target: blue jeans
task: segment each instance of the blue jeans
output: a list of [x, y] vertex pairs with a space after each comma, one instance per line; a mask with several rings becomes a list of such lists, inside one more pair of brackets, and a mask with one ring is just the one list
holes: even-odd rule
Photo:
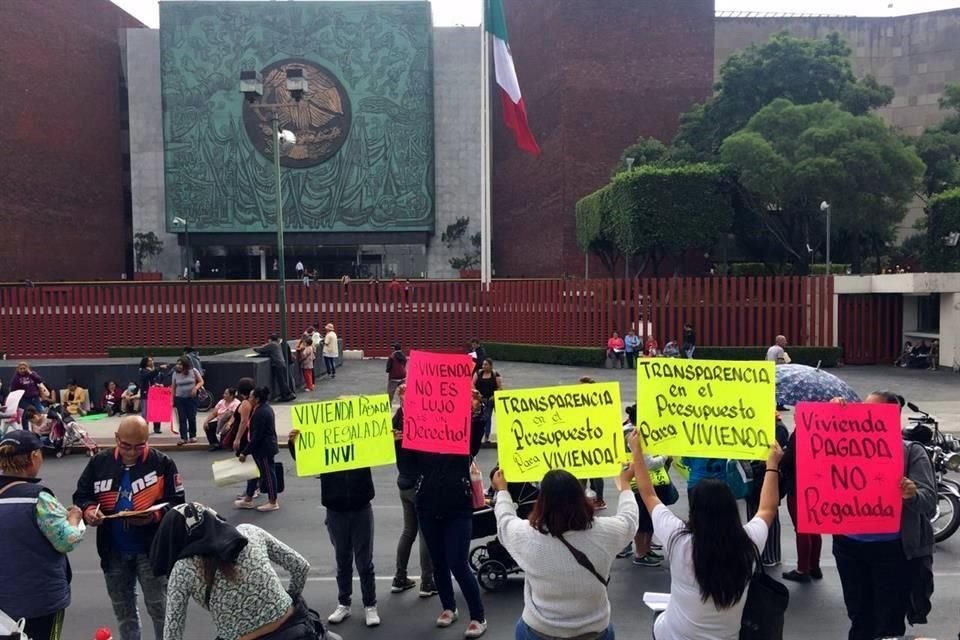
[[335, 377], [336, 369], [336, 357], [323, 356], [323, 358], [326, 370], [326, 374], [331, 377]]
[[457, 608], [453, 588], [451, 573], [456, 580], [467, 603], [471, 620], [484, 621], [485, 615], [480, 595], [480, 588], [476, 577], [470, 567], [468, 560], [472, 529], [472, 519], [469, 513], [448, 515], [438, 518], [428, 514], [418, 513], [420, 528], [433, 561], [434, 583], [438, 591], [443, 609], [453, 611]]
[[155, 577], [148, 554], [126, 556], [114, 553], [108, 559], [104, 575], [107, 590], [119, 628], [119, 640], [141, 640], [141, 627], [138, 605], [137, 582], [142, 589], [147, 611], [153, 623], [155, 636], [158, 640], [163, 637], [166, 597], [166, 579]]
[[197, 397], [174, 397], [174, 404], [177, 414], [179, 430], [181, 440], [185, 441], [189, 438], [195, 438], [197, 433]]
[[[545, 638], [550, 638], [550, 636], [544, 636], [535, 631], [524, 622], [522, 618], [517, 621], [515, 633], [516, 640], [541, 640]], [[596, 637], [596, 640], [616, 640], [612, 623], [605, 631]]]

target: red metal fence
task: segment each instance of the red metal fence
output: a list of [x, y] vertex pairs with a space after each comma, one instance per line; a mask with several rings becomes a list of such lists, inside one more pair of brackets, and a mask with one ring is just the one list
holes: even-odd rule
[[[288, 332], [294, 336], [312, 324], [334, 322], [346, 348], [363, 349], [367, 355], [386, 355], [397, 340], [407, 348], [459, 351], [472, 336], [488, 341], [587, 346], [603, 346], [611, 331], [635, 328], [640, 335], [652, 334], [663, 344], [669, 339], [680, 339], [684, 322], [695, 325], [699, 344], [720, 346], [767, 345], [777, 333], [785, 333], [793, 345], [832, 345], [833, 327], [832, 281], [822, 277], [730, 278], [713, 277], [624, 280], [495, 280], [487, 291], [476, 281], [415, 281], [406, 287], [354, 282], [345, 288], [337, 282], [315, 282], [308, 288], [297, 282], [288, 284]], [[259, 344], [279, 326], [276, 282], [205, 281], [201, 282], [133, 282], [0, 286], [0, 348], [11, 357], [91, 357], [104, 355], [109, 346], [201, 346]]]
[[838, 344], [843, 348], [845, 364], [891, 364], [900, 356], [900, 347], [903, 336], [903, 296], [899, 294], [860, 294], [839, 296], [838, 315]]

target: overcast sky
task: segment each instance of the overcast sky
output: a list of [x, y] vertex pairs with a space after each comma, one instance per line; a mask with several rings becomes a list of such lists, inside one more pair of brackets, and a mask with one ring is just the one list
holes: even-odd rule
[[[960, 7], [960, 0], [716, 0], [716, 10], [721, 11], [751, 11], [870, 16], [884, 16], [923, 12]], [[475, 25], [480, 23], [482, 0], [432, 0], [435, 25]], [[150, 27], [158, 27], [158, 0], [111, 0]], [[655, 2], [671, 0], [637, 0], [643, 2]]]

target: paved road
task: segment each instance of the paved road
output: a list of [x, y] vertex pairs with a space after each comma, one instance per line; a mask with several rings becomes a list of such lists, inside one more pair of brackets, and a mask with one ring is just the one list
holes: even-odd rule
[[[189, 498], [211, 506], [235, 522], [251, 522], [264, 527], [303, 553], [313, 566], [306, 594], [309, 603], [326, 615], [336, 603], [332, 549], [323, 526], [323, 510], [319, 503], [319, 481], [287, 476], [287, 491], [281, 499], [282, 510], [268, 515], [233, 510], [234, 488], [214, 488], [210, 481], [210, 463], [222, 455], [199, 452], [175, 452], [176, 459], [186, 479]], [[375, 470], [377, 493], [374, 507], [376, 520], [375, 563], [377, 568], [382, 628], [371, 630], [364, 628], [357, 614], [338, 629], [347, 640], [386, 638], [394, 640], [461, 638], [462, 626], [442, 632], [431, 625], [439, 611], [438, 600], [421, 601], [413, 591], [399, 595], [389, 594], [389, 583], [394, 567], [395, 544], [401, 528], [401, 516], [392, 469]], [[791, 585], [792, 599], [787, 619], [787, 639], [796, 640], [845, 638], [847, 627], [838, 580], [827, 541], [823, 558], [825, 579], [817, 585]], [[92, 534], [71, 556], [74, 571], [73, 604], [67, 615], [65, 638], [69, 640], [88, 640], [99, 625], [115, 625], [99, 567]], [[639, 601], [644, 591], [669, 591], [668, 568], [650, 569], [635, 568], [626, 561], [619, 561], [614, 568], [610, 589], [614, 624], [619, 638], [634, 639], [649, 638], [651, 616]], [[932, 619], [919, 635], [941, 639], [956, 638], [960, 623], [960, 536], [938, 548], [935, 567], [937, 575]], [[522, 608], [522, 580], [518, 578], [503, 592], [484, 596], [490, 628], [487, 637], [498, 640], [513, 638], [513, 625]], [[63, 499], [68, 501], [85, 460], [77, 455], [47, 462], [43, 474], [47, 483]], [[212, 640], [214, 636], [209, 616], [195, 604], [190, 607], [188, 640]], [[788, 515], [782, 509], [785, 563], [792, 567], [796, 557]], [[479, 458], [484, 468], [492, 466], [495, 452], [485, 449]], [[678, 514], [686, 513], [684, 501], [677, 505]], [[416, 552], [410, 570], [416, 575]]]
[[[233, 521], [258, 523], [302, 552], [313, 565], [306, 595], [311, 604], [325, 614], [335, 605], [336, 593], [332, 550], [324, 528], [318, 481], [287, 476], [287, 488], [280, 513], [266, 514], [233, 511], [232, 500], [236, 490], [214, 488], [210, 480], [210, 463], [224, 454], [178, 450], [174, 454], [186, 479], [190, 498], [215, 508]], [[376, 526], [375, 563], [378, 569], [383, 627], [368, 631], [356, 617], [348, 621], [338, 630], [349, 640], [356, 638], [460, 638], [463, 626], [446, 631], [435, 630], [432, 623], [438, 613], [439, 602], [418, 600], [415, 593], [391, 595], [388, 588], [394, 566], [394, 548], [402, 523], [392, 469], [375, 469], [378, 497], [375, 502]], [[940, 417], [946, 430], [960, 431], [960, 377], [950, 372], [908, 371], [891, 367], [851, 367], [833, 370], [863, 395], [874, 389], [896, 390]], [[787, 639], [796, 640], [813, 638], [838, 639], [846, 638], [846, 620], [833, 560], [826, 541], [824, 559], [825, 580], [815, 585], [791, 585], [792, 599], [787, 621]], [[71, 557], [75, 571], [73, 601], [67, 620], [66, 640], [88, 640], [99, 625], [114, 624], [91, 535]], [[622, 560], [615, 566], [610, 587], [614, 623], [619, 638], [649, 638], [651, 616], [639, 601], [644, 591], [669, 591], [668, 569], [639, 569]], [[939, 548], [935, 566], [937, 575], [932, 624], [916, 632], [923, 637], [956, 638], [960, 623], [960, 536]], [[512, 388], [573, 383], [582, 376], [620, 381], [623, 403], [635, 401], [635, 382], [631, 371], [505, 363], [498, 363], [505, 385]], [[319, 380], [315, 393], [299, 395], [298, 402], [326, 399], [345, 394], [384, 392], [383, 361], [347, 362], [335, 380]], [[484, 597], [491, 626], [487, 637], [503, 640], [513, 637], [512, 627], [522, 608], [522, 580], [516, 578], [506, 591]], [[49, 460], [44, 470], [45, 481], [66, 501], [86, 459], [72, 455], [64, 460]], [[208, 615], [196, 606], [191, 607], [188, 640], [211, 640], [214, 636]], [[785, 562], [790, 568], [796, 559], [789, 519], [784, 508], [782, 515]], [[112, 441], [116, 419], [86, 425], [100, 440]], [[289, 412], [278, 406], [278, 429], [290, 428]], [[479, 458], [484, 469], [492, 467], [495, 451], [484, 450]], [[683, 501], [676, 506], [681, 516], [686, 512]], [[410, 570], [415, 573], [416, 553]], [[168, 435], [157, 442], [173, 440]]]
[[[891, 367], [848, 367], [830, 370], [845, 380], [863, 397], [873, 390], [888, 389], [898, 392], [939, 418], [943, 429], [960, 433], [960, 376], [946, 369], [934, 372], [909, 370]], [[497, 369], [501, 372], [504, 385], [509, 388], [526, 388], [574, 383], [585, 375], [600, 381], [616, 380], [621, 383], [621, 399], [625, 405], [636, 401], [636, 379], [634, 371], [576, 367], [550, 366], [522, 363], [497, 363]], [[386, 379], [383, 360], [366, 360], [362, 361], [347, 361], [334, 380], [320, 379], [313, 393], [299, 392], [296, 403], [324, 400], [347, 394], [364, 394], [385, 393]], [[84, 427], [101, 442], [112, 442], [118, 418], [84, 422]], [[282, 409], [287, 405], [277, 405], [278, 431], [285, 433], [290, 429], [290, 411]], [[164, 435], [155, 439], [158, 444], [173, 444], [177, 439], [166, 430]], [[790, 425], [793, 417], [788, 413], [784, 416]], [[36, 363], [36, 367], [42, 374], [42, 363]], [[200, 432], [200, 441], [205, 440]]]

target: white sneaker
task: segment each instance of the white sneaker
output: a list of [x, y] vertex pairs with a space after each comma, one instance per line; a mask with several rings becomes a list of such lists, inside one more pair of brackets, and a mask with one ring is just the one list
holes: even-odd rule
[[483, 621], [471, 620], [465, 632], [465, 638], [479, 638], [487, 631], [487, 621]]
[[376, 606], [370, 607], [365, 607], [364, 611], [365, 615], [365, 623], [367, 627], [374, 627], [379, 626], [381, 621]]
[[445, 628], [451, 626], [458, 618], [458, 614], [457, 610], [444, 610], [437, 619], [436, 626], [440, 628]]
[[350, 617], [351, 613], [350, 607], [343, 605], [338, 605], [333, 613], [328, 618], [328, 622], [332, 624], [339, 624], [349, 617]]

